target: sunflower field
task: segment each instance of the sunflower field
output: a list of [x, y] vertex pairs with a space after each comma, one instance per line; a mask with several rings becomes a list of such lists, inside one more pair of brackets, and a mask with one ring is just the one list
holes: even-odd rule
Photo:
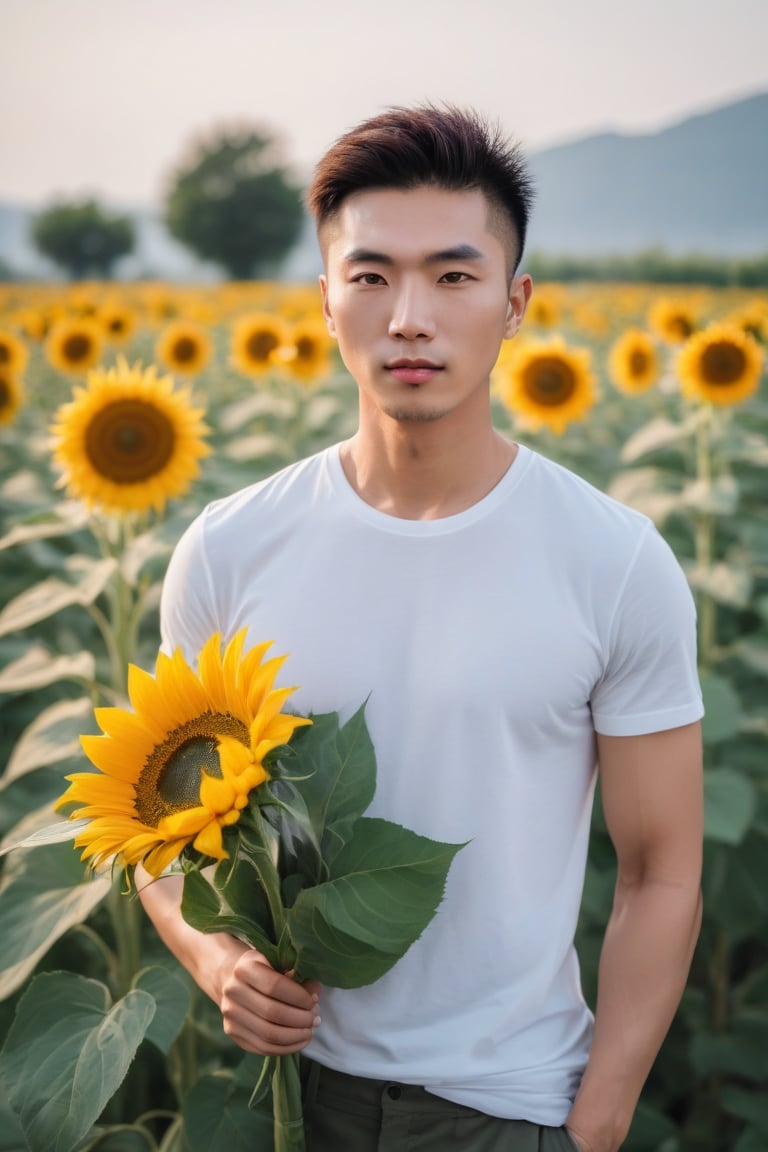
[[[0, 738], [3, 768], [0, 784], [0, 1152], [241, 1152], [270, 1148], [270, 1121], [248, 1103], [256, 1063], [224, 1036], [218, 1012], [195, 988], [158, 939], [119, 869], [89, 868], [69, 838], [57, 841], [50, 828], [63, 822], [56, 803], [88, 767], [84, 753], [98, 733], [97, 715], [128, 704], [128, 665], [150, 670], [157, 655], [159, 586], [173, 545], [201, 506], [355, 431], [357, 393], [325, 331], [315, 287], [262, 282], [193, 288], [156, 284], [11, 285], [0, 288]], [[496, 426], [653, 518], [678, 556], [697, 599], [701, 680], [706, 704], [704, 920], [686, 993], [648, 1081], [626, 1147], [631, 1152], [764, 1152], [768, 1145], [768, 491], [767, 298], [736, 289], [665, 291], [651, 285], [592, 285], [538, 284], [521, 334], [503, 347], [491, 381]], [[598, 954], [612, 901], [616, 867], [597, 796], [578, 942], [586, 996], [594, 1003]], [[97, 863], [111, 856], [108, 825], [89, 853]]]

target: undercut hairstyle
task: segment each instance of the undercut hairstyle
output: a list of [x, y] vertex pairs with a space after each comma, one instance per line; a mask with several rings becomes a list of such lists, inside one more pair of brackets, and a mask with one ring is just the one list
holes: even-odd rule
[[346, 198], [357, 192], [378, 189], [410, 189], [427, 186], [456, 191], [480, 189], [488, 201], [493, 223], [508, 245], [510, 270], [513, 275], [522, 257], [533, 198], [533, 183], [519, 144], [509, 141], [498, 126], [491, 125], [477, 113], [451, 106], [426, 105], [410, 109], [396, 106], [356, 126], [339, 138], [319, 161], [306, 197], [319, 234], [325, 225], [337, 216]]

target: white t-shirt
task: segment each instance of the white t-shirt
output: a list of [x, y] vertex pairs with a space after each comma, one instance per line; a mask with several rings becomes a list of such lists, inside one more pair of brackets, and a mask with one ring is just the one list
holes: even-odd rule
[[361, 501], [344, 476], [337, 445], [206, 508], [181, 539], [168, 570], [162, 605], [163, 648], [182, 647], [191, 660], [214, 630], [227, 639], [247, 624], [252, 645], [272, 638], [272, 654], [290, 653], [278, 683], [302, 685], [289, 701], [289, 710], [351, 714], [363, 703], [378, 762], [377, 792], [368, 814], [392, 819], [434, 839], [468, 843], [451, 866], [444, 903], [422, 937], [384, 978], [359, 990], [323, 989], [321, 1023], [307, 1052], [327, 1066], [361, 1075], [421, 1084], [442, 1097], [500, 1116], [560, 1126], [567, 1115], [588, 1055], [593, 1019], [583, 999], [573, 941], [582, 891], [595, 775], [595, 731], [611, 735], [643, 734], [691, 723], [702, 715], [695, 651], [695, 615], [690, 591], [677, 561], [651, 521], [522, 445], [509, 471], [483, 500], [458, 514], [431, 521], [402, 521]]

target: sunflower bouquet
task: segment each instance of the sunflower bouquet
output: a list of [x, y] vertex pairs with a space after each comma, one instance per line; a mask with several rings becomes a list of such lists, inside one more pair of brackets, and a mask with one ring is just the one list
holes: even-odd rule
[[[452, 859], [461, 846], [433, 841], [390, 821], [363, 816], [376, 787], [376, 760], [361, 707], [343, 726], [336, 712], [304, 718], [281, 711], [294, 689], [273, 687], [286, 656], [267, 657], [270, 642], [245, 650], [245, 628], [223, 648], [220, 634], [212, 635], [200, 653], [196, 672], [178, 649], [172, 656], [159, 653], [154, 677], [132, 664], [127, 685], [133, 709], [96, 708], [95, 716], [103, 735], [81, 736], [82, 746], [98, 772], [75, 773], [56, 807], [66, 807], [76, 824], [75, 845], [95, 869], [119, 863], [130, 871], [140, 862], [154, 878], [169, 870], [183, 873], [182, 916], [201, 933], [229, 932], [256, 948], [276, 970], [336, 987], [353, 988], [373, 982], [389, 970], [421, 934], [438, 909]], [[301, 1152], [305, 1148], [297, 1056], [265, 1057], [250, 1103], [263, 1105], [271, 1092], [275, 1152]]]

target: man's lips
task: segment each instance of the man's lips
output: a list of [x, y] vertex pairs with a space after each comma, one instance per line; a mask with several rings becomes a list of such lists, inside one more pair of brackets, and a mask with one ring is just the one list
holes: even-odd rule
[[416, 384], [425, 382], [433, 378], [438, 372], [442, 371], [442, 366], [434, 362], [424, 359], [410, 359], [403, 358], [393, 361], [386, 365], [387, 370], [400, 382], [408, 384]]

